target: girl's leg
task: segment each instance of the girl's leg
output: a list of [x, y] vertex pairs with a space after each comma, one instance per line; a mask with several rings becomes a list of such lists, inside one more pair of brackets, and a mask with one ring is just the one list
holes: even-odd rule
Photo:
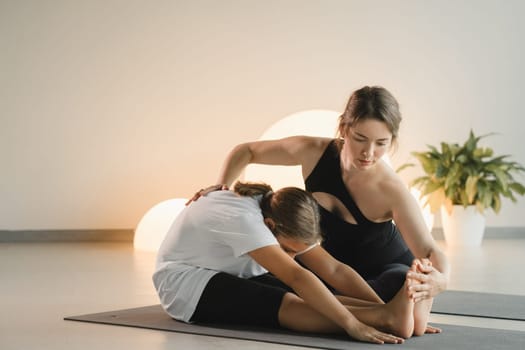
[[[397, 281], [401, 279], [406, 280], [406, 273], [410, 270], [417, 271], [417, 264], [415, 259], [410, 267], [403, 264], [391, 264], [386, 267], [384, 273], [372, 281], [368, 281], [375, 291], [385, 300], [389, 300], [389, 295], [393, 295], [393, 288], [397, 288]], [[414, 305], [414, 335], [421, 335], [425, 333], [440, 333], [440, 329], [428, 326], [428, 321], [433, 301], [433, 299], [428, 299], [419, 302]], [[357, 306], [358, 304], [351, 302], [346, 302], [342, 300], [343, 303], [349, 305]], [[418, 283], [415, 281], [410, 281], [410, 283]]]
[[192, 322], [219, 324], [236, 324], [260, 326], [274, 328], [279, 328], [278, 312], [284, 295], [288, 293], [286, 290], [273, 286], [242, 278], [221, 272], [212, 277], [207, 284], [200, 298], [195, 311], [191, 318]]
[[[353, 298], [345, 298], [345, 302], [353, 304], [351, 305], [344, 304], [354, 315], [357, 319], [366, 324], [386, 332], [391, 333], [400, 337], [407, 338], [411, 336], [413, 332], [414, 322], [414, 305], [413, 301], [409, 299], [406, 288], [402, 288], [394, 298], [387, 304], [377, 304], [370, 306], [364, 304], [371, 304], [368, 302], [363, 302], [359, 300], [355, 303]], [[343, 331], [334, 323], [308, 306], [301, 298], [291, 293], [287, 293], [283, 299], [279, 313], [279, 323], [284, 327], [299, 331], [312, 332], [324, 332], [328, 333], [341, 332]]]
[[282, 327], [297, 331], [321, 333], [343, 333], [343, 329], [320, 313], [313, 309], [298, 296], [292, 293], [286, 293], [282, 300], [278, 315], [279, 322]]
[[409, 296], [407, 288], [409, 283], [407, 281], [397, 293], [392, 300], [385, 304], [367, 307], [360, 305], [345, 305], [358, 319], [364, 323], [374, 327], [380, 330], [387, 331], [398, 336], [405, 338], [411, 337], [414, 331], [414, 302]]
[[337, 295], [334, 296], [344, 305], [351, 306], [359, 306], [368, 307], [373, 306], [382, 305], [385, 303], [381, 303], [365, 300], [359, 299], [352, 297]]

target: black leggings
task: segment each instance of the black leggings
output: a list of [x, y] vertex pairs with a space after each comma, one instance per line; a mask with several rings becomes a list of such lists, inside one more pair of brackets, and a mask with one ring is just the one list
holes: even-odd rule
[[211, 278], [205, 288], [194, 313], [191, 318], [191, 322], [223, 324], [237, 324], [279, 328], [278, 312], [285, 293], [290, 292], [290, 288], [276, 278], [268, 274], [248, 279], [241, 278], [225, 273], [220, 272]]
[[384, 266], [381, 272], [375, 276], [372, 277], [368, 276], [365, 279], [372, 288], [384, 302], [390, 301], [402, 287], [406, 279], [406, 275], [410, 267], [414, 257], [410, 251], [407, 251], [400, 257], [393, 262]]
[[410, 267], [406, 265], [402, 264], [388, 264], [383, 272], [379, 275], [373, 279], [368, 279], [367, 282], [383, 301], [386, 302], [390, 301], [397, 293], [400, 290], [404, 283], [406, 278], [406, 275]]

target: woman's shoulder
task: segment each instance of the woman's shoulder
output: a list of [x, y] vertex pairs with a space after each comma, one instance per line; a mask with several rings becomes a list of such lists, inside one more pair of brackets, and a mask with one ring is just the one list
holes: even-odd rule
[[283, 139], [290, 145], [299, 148], [303, 150], [308, 149], [323, 149], [327, 147], [334, 139], [333, 138], [323, 137], [304, 135], [297, 135], [295, 136], [291, 136]]
[[324, 137], [308, 136], [304, 136], [305, 140], [305, 143], [313, 147], [317, 148], [324, 149], [331, 143], [335, 141], [335, 139], [334, 138]]
[[296, 136], [295, 146], [296, 148], [294, 152], [296, 157], [301, 165], [302, 166], [303, 178], [307, 178], [314, 168], [321, 157], [325, 151], [335, 139], [325, 137], [305, 136]]
[[325, 149], [335, 140], [331, 138], [301, 135], [289, 138], [289, 146], [293, 153], [300, 156], [303, 160], [306, 159], [319, 158], [320, 156], [325, 150]]
[[377, 181], [378, 186], [378, 190], [386, 196], [390, 198], [391, 201], [395, 203], [396, 201], [400, 200], [408, 193], [408, 189], [406, 185], [398, 174], [387, 164], [383, 162]]

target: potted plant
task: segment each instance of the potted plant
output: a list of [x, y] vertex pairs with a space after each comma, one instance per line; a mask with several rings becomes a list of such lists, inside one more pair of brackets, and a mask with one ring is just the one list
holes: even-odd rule
[[[477, 136], [471, 130], [467, 141], [463, 144], [442, 142], [440, 150], [433, 146], [428, 145], [429, 151], [411, 153], [419, 162], [425, 174], [414, 179], [410, 184], [421, 190], [421, 196], [426, 198], [426, 204], [430, 206], [432, 213], [441, 209], [442, 216], [443, 230], [447, 244], [456, 245], [481, 245], [485, 224], [484, 212], [489, 208], [496, 213], [500, 213], [502, 196], [516, 202], [516, 194], [525, 195], [525, 187], [515, 179], [514, 175], [524, 172], [525, 168], [516, 162], [508, 160], [509, 155], [495, 156], [492, 148], [478, 146], [478, 142], [483, 138], [492, 134]], [[401, 168], [409, 166], [414, 164], [407, 164]]]

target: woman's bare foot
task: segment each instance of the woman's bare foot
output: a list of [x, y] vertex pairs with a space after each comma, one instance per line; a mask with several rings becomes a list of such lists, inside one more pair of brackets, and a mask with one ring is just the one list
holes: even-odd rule
[[[433, 298], [421, 300], [415, 303], [414, 310], [414, 335], [418, 336], [422, 335], [426, 333], [433, 334], [439, 333], [442, 331], [438, 328], [428, 326], [428, 320], [432, 306], [433, 302]], [[416, 272], [422, 272], [422, 265], [431, 266], [431, 262], [427, 259], [419, 260], [421, 259], [415, 259], [409, 271]], [[412, 279], [407, 276], [407, 281], [409, 285], [420, 284], [419, 280]], [[413, 295], [409, 288], [409, 294], [411, 298]]]
[[437, 334], [442, 332], [442, 329], [432, 326], [427, 324], [425, 331], [425, 334]]

